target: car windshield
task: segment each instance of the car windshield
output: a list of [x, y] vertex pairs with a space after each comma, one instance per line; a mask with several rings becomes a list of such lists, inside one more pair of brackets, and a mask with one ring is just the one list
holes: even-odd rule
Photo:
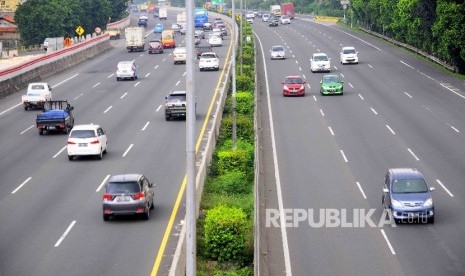
[[215, 54], [204, 54], [200, 57], [205, 58], [216, 58]]
[[70, 138], [91, 138], [96, 137], [94, 130], [73, 130], [70, 135]]
[[343, 52], [343, 54], [355, 54], [356, 53], [355, 49], [345, 49]]
[[392, 192], [395, 193], [424, 193], [428, 191], [427, 185], [423, 179], [401, 179], [399, 180], [395, 180], [392, 184]]
[[168, 97], [168, 101], [171, 102], [185, 102], [186, 100], [186, 95], [169, 95]]
[[38, 90], [44, 90], [45, 88], [45, 86], [43, 85], [31, 85], [31, 89]]
[[132, 65], [131, 67], [131, 64], [119, 64], [118, 66], [118, 70], [127, 70], [131, 69]]
[[285, 81], [286, 84], [302, 84], [303, 82], [302, 78], [287, 78]]
[[279, 46], [274, 46], [272, 49], [272, 51], [284, 51], [283, 47]]
[[110, 182], [106, 188], [106, 192], [112, 194], [126, 194], [139, 193], [140, 191], [139, 185], [138, 183], [133, 181], [134, 182]]
[[173, 38], [172, 34], [168, 33], [164, 33], [166, 34], [162, 34], [162, 39], [169, 39]]
[[314, 60], [317, 61], [327, 61], [328, 59], [328, 57], [324, 55], [318, 55], [314, 57]]
[[339, 77], [337, 76], [327, 76], [323, 77], [323, 82], [326, 83], [334, 83], [339, 82]]

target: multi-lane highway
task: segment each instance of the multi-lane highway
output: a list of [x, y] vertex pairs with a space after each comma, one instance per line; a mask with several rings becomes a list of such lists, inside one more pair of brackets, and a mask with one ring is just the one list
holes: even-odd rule
[[[37, 111], [24, 111], [20, 104], [20, 92], [0, 100], [0, 251], [0, 275], [148, 275], [153, 271], [158, 271], [160, 275], [166, 274], [167, 267], [159, 268], [160, 263], [154, 265], [159, 249], [166, 247], [166, 241], [162, 241], [185, 175], [185, 120], [164, 121], [164, 96], [171, 90], [185, 90], [186, 65], [173, 65], [172, 50], [167, 49], [164, 54], [150, 55], [146, 52], [126, 52], [123, 38], [112, 42], [112, 49], [77, 66], [44, 80], [53, 86], [53, 99], [66, 99], [73, 105], [76, 124], [98, 123], [108, 132], [108, 152], [101, 161], [91, 158], [81, 158], [69, 163], [66, 153], [67, 135], [55, 134], [40, 136], [34, 127]], [[109, 175], [140, 172], [155, 184], [155, 208], [148, 222], [125, 216], [105, 223], [102, 218], [102, 202], [103, 186]], [[222, 71], [197, 72], [197, 135], [200, 132]], [[138, 65], [139, 77], [136, 81], [116, 81], [115, 72], [117, 63], [123, 60], [135, 60]], [[216, 48], [223, 69], [229, 48], [230, 36], [227, 36], [223, 47]], [[157, 36], [151, 32], [158, 20], [150, 17], [147, 32], [147, 41]], [[163, 22], [168, 29], [175, 20], [175, 14], [170, 12], [168, 20]], [[176, 45], [185, 45], [185, 36], [176, 36]], [[131, 25], [137, 25], [136, 14]]]
[[[264, 196], [261, 201], [269, 209], [287, 208], [287, 222], [292, 223], [293, 210], [303, 214], [303, 210], [313, 209], [316, 218], [304, 220], [294, 227], [267, 227], [263, 239], [268, 242], [266, 255], [261, 251], [265, 270], [270, 275], [402, 275], [465, 275], [465, 243], [461, 236], [465, 231], [464, 199], [465, 159], [464, 137], [465, 129], [465, 87], [462, 81], [398, 48], [366, 35], [349, 31], [334, 25], [316, 23], [299, 17], [289, 25], [272, 28], [256, 19], [253, 28], [256, 34], [258, 76], [263, 130]], [[436, 210], [435, 224], [421, 224], [375, 227], [310, 226], [308, 220], [318, 222], [320, 210], [334, 209], [339, 210], [347, 209], [349, 221], [353, 221], [352, 216], [353, 210], [376, 210], [372, 218], [377, 224], [381, 215], [381, 199], [384, 176], [387, 170], [396, 167], [417, 167], [425, 176], [429, 185], [436, 187], [433, 197]], [[332, 58], [331, 73], [339, 74], [344, 82], [344, 96], [320, 96], [319, 82], [325, 73], [311, 73], [309, 59], [314, 52], [324, 52]], [[307, 82], [307, 96], [296, 98], [283, 98], [281, 81], [288, 75], [303, 75]], [[339, 52], [343, 46], [354, 46], [359, 52], [360, 63], [356, 65], [339, 65]], [[285, 45], [287, 60], [270, 60], [269, 51], [273, 45]], [[264, 215], [261, 226], [266, 227]]]

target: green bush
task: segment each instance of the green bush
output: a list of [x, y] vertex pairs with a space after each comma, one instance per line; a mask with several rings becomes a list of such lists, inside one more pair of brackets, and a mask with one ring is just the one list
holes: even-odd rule
[[[236, 79], [236, 91], [253, 91], [254, 87], [254, 83], [252, 78], [250, 76], [242, 74], [237, 74]], [[239, 67], [236, 67], [236, 71], [237, 69], [241, 70], [240, 69]], [[244, 60], [243, 59], [245, 65], [246, 64]]]
[[238, 114], [246, 115], [250, 115], [253, 119], [254, 105], [254, 94], [253, 94], [249, 92], [241, 91], [236, 93], [236, 110]]
[[253, 276], [254, 274], [253, 269], [250, 267], [243, 267], [243, 268], [225, 271], [226, 272], [220, 271], [215, 271], [214, 276]]
[[254, 58], [253, 54], [244, 54], [243, 52], [242, 59], [243, 64], [250, 65], [252, 66], [254, 63]]
[[[250, 65], [243, 64], [242, 67], [242, 71], [244, 75], [248, 76], [252, 79], [253, 79], [254, 81], [255, 77], [254, 67]], [[239, 70], [238, 71], [240, 75], [240, 65], [238, 65]]]
[[245, 172], [248, 176], [251, 172], [250, 164], [248, 161], [248, 153], [246, 150], [236, 149], [232, 149], [230, 150], [223, 150], [218, 152], [218, 171], [219, 175], [225, 174], [225, 173], [233, 171], [241, 171]]
[[[236, 134], [238, 139], [242, 139], [248, 142], [253, 143], [254, 139], [254, 125], [253, 121], [249, 116], [245, 116], [240, 114], [236, 114]], [[230, 116], [223, 117], [222, 123], [220, 131], [220, 139], [224, 139], [224, 138], [228, 139], [232, 138], [232, 132], [233, 120], [232, 115], [228, 115]]]
[[247, 223], [246, 216], [242, 209], [228, 207], [224, 205], [221, 205], [208, 211], [206, 215], [204, 228], [205, 234], [205, 247], [207, 255], [214, 260], [223, 261], [229, 261], [239, 263], [243, 263], [243, 255], [245, 244], [245, 237], [247, 229]]
[[254, 53], [254, 51], [253, 46], [249, 45], [244, 45], [244, 47], [242, 49], [242, 53], [244, 54], [248, 54], [253, 55]]
[[209, 192], [218, 194], [231, 195], [242, 195], [250, 193], [252, 186], [247, 180], [245, 173], [237, 171], [233, 171], [219, 176], [213, 180], [206, 188]]
[[201, 204], [201, 210], [207, 210], [212, 209], [220, 205], [225, 205], [229, 207], [233, 207], [242, 209], [245, 213], [248, 219], [253, 222], [254, 212], [254, 194], [252, 193], [245, 195], [227, 195], [210, 193], [206, 191], [203, 196]]

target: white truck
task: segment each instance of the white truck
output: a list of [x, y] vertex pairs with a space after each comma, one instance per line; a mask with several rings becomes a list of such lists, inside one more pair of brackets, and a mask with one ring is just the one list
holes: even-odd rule
[[176, 20], [179, 25], [183, 25], [181, 24], [186, 23], [187, 19], [186, 20], [187, 15], [186, 17], [186, 12], [182, 12], [178, 14], [177, 15], [177, 20]]
[[145, 45], [145, 37], [144, 28], [142, 27], [129, 27], [125, 28], [125, 37], [126, 47], [128, 51], [128, 52], [137, 51], [144, 51]]
[[280, 17], [281, 15], [281, 6], [279, 5], [270, 5], [270, 13], [276, 17]]
[[160, 7], [159, 12], [159, 19], [162, 20], [162, 19], [167, 20], [167, 9], [163, 7]]
[[22, 95], [22, 103], [24, 107], [24, 110], [28, 110], [30, 108], [36, 108], [43, 109], [46, 101], [49, 101], [53, 98], [51, 93], [52, 89], [47, 83], [43, 82], [44, 83], [29, 83], [26, 95]]

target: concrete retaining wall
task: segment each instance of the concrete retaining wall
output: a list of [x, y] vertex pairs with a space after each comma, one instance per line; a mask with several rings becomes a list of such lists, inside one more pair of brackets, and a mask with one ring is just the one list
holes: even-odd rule
[[14, 93], [26, 87], [29, 82], [39, 81], [52, 75], [62, 71], [90, 58], [103, 52], [110, 49], [109, 36], [107, 33], [102, 35], [93, 37], [65, 48], [39, 57], [30, 61], [25, 62], [0, 71], [0, 98], [1, 98]]

